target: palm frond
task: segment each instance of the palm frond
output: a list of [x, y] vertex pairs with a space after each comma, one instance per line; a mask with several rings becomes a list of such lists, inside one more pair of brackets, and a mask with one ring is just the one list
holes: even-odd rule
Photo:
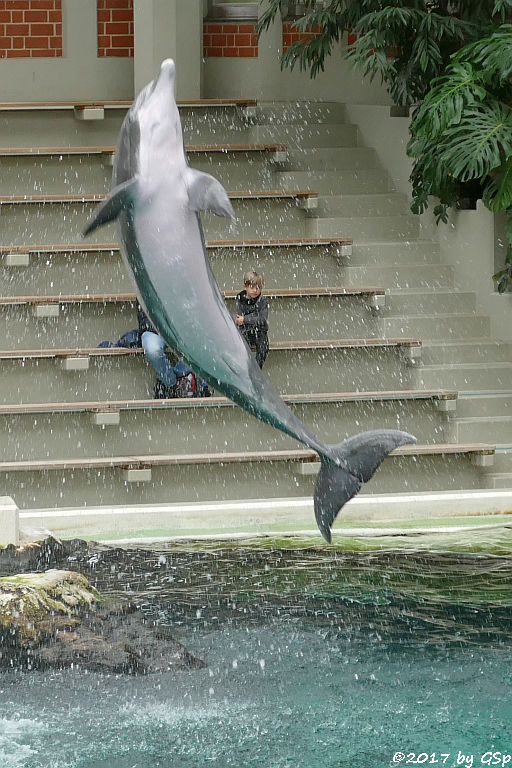
[[387, 47], [385, 39], [377, 29], [372, 29], [356, 39], [347, 54], [347, 58], [354, 66], [358, 70], [365, 76], [372, 80], [379, 74], [382, 81], [386, 81], [391, 73], [394, 65], [392, 59], [389, 58], [386, 51]]
[[256, 27], [256, 31], [259, 37], [265, 31], [267, 31], [278, 15], [283, 15], [286, 13], [288, 6], [288, 0], [269, 0], [268, 4], [259, 17]]

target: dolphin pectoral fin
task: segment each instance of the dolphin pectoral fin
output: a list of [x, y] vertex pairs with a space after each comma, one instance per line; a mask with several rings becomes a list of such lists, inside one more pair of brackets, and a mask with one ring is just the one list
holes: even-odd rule
[[123, 183], [113, 189], [105, 200], [101, 203], [93, 217], [83, 232], [83, 236], [86, 237], [98, 228], [111, 221], [115, 220], [122, 210], [126, 210], [132, 206], [135, 198], [138, 183], [137, 179], [131, 179]]
[[208, 211], [220, 216], [228, 218], [235, 218], [234, 211], [226, 191], [220, 182], [212, 176], [197, 170], [190, 168], [187, 171], [187, 186], [190, 208], [194, 211]]
[[[397, 447], [416, 442], [416, 438], [411, 434], [397, 430], [374, 430], [358, 434], [336, 446], [330, 446], [332, 458], [321, 456], [322, 465], [316, 482], [314, 498], [315, 517], [321, 534], [327, 542], [331, 542], [331, 527], [341, 509], [359, 490], [363, 482], [367, 482], [378, 468], [386, 456]], [[335, 464], [338, 459], [339, 465]]]

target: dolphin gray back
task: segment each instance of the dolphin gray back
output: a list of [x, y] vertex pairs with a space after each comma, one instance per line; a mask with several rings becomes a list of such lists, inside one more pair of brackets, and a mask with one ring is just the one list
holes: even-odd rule
[[145, 102], [153, 87], [153, 80], [140, 93], [137, 98], [128, 111], [123, 121], [114, 158], [111, 189], [131, 179], [137, 174], [138, 168], [138, 163], [137, 159], [140, 145], [140, 129], [137, 116], [140, 105]]

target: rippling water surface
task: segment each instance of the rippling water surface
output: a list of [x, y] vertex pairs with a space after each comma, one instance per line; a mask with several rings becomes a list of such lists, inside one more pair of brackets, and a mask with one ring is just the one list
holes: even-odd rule
[[147, 613], [172, 628], [176, 637], [209, 665], [204, 669], [136, 677], [87, 674], [79, 670], [30, 674], [15, 672], [0, 674], [0, 767], [5, 768], [170, 768], [223, 767], [378, 768], [396, 765], [503, 765], [512, 748], [512, 558], [415, 552], [344, 553], [323, 549], [270, 550], [247, 548], [184, 550], [164, 546], [159, 549], [111, 550], [99, 547], [77, 555], [68, 565], [85, 573], [102, 591], [136, 600]]

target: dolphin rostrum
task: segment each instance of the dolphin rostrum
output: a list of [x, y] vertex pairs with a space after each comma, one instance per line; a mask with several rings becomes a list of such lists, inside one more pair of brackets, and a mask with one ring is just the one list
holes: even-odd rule
[[189, 167], [184, 148], [181, 123], [174, 95], [175, 65], [169, 58], [163, 62], [158, 77], [141, 92], [127, 114], [122, 126], [114, 161], [112, 190], [84, 231], [85, 236], [109, 221], [118, 220], [122, 254], [135, 280], [138, 298], [156, 328], [168, 345], [180, 353], [194, 371], [212, 386], [254, 416], [293, 437], [318, 453], [322, 461], [314, 496], [315, 517], [322, 536], [330, 543], [332, 525], [339, 511], [371, 477], [388, 453], [398, 446], [416, 442], [415, 436], [396, 430], [375, 430], [359, 434], [337, 445], [325, 445], [301, 423], [264, 376], [229, 313], [208, 264], [199, 211], [209, 211], [221, 216], [235, 218], [226, 190], [214, 177]]

